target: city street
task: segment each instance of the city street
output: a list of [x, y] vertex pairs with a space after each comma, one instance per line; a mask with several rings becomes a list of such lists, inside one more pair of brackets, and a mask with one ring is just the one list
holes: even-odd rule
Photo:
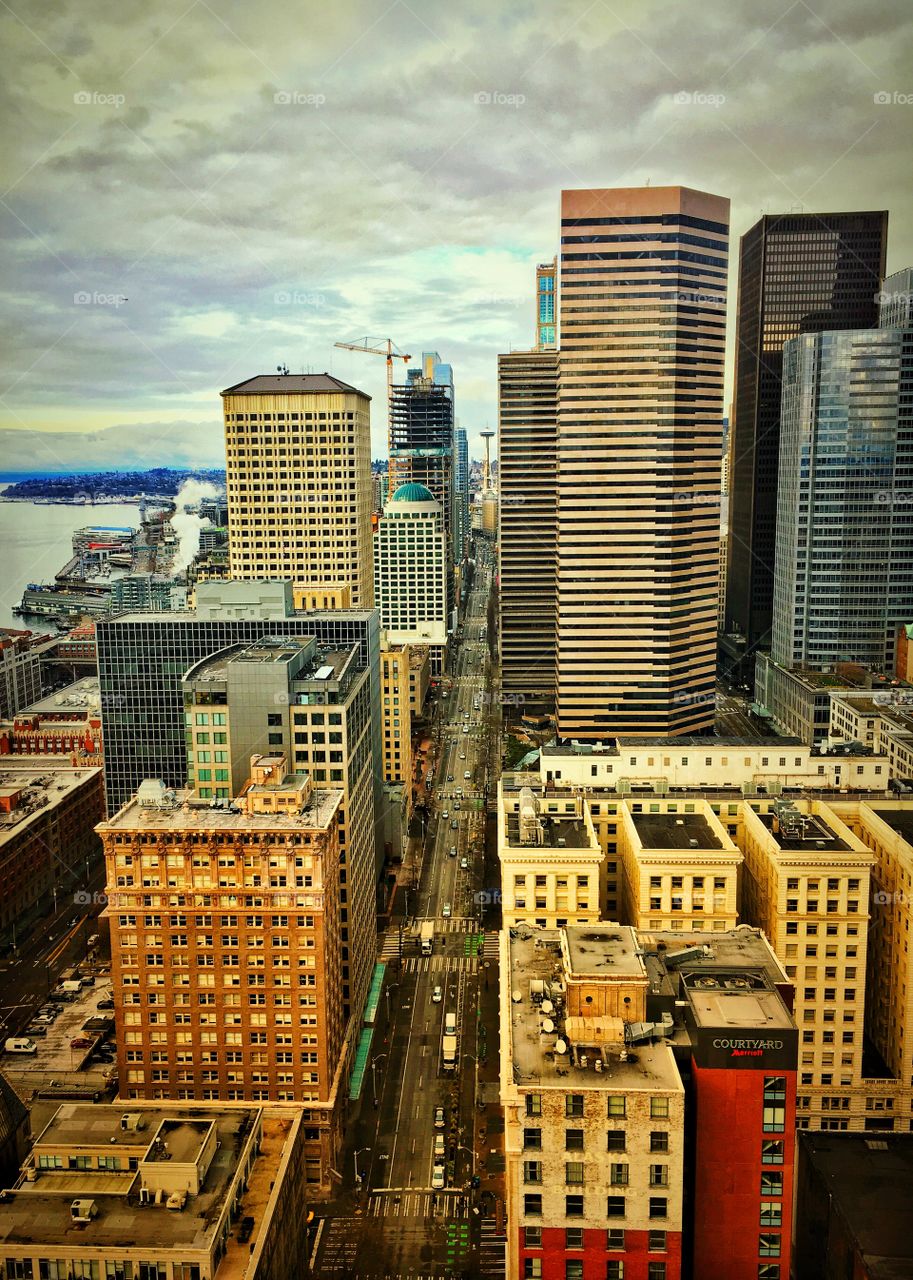
[[[411, 916], [389, 930], [380, 947], [392, 984], [386, 1036], [375, 1043], [353, 1146], [343, 1175], [346, 1191], [318, 1224], [312, 1260], [313, 1273], [323, 1276], [501, 1276], [504, 1268], [503, 1240], [489, 1215], [495, 1194], [490, 1184], [484, 1096], [497, 1097], [497, 938], [480, 934], [478, 898], [483, 869], [490, 683], [484, 629], [492, 569], [480, 564], [463, 625], [463, 636], [450, 665], [453, 683], [442, 700], [426, 839], [415, 888], [408, 896]], [[454, 1017], [457, 1040], [456, 1070], [444, 1069], [442, 1052], [445, 1020]], [[420, 953], [421, 924], [433, 924], [434, 941], [431, 955]], [[432, 1186], [435, 1164], [444, 1165], [443, 1186]]]

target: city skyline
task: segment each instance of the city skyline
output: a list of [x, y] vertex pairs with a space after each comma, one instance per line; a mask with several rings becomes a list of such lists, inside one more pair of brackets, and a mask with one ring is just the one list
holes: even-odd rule
[[[554, 248], [556, 188], [675, 183], [719, 192], [732, 200], [731, 234], [738, 237], [764, 212], [864, 208], [873, 188], [886, 208], [902, 208], [908, 114], [903, 69], [913, 26], [904, 5], [882, 5], [876, 22], [859, 26], [853, 13], [793, 5], [759, 30], [745, 5], [713, 5], [699, 24], [635, 7], [476, 13], [477, 25], [434, 4], [417, 19], [403, 3], [378, 14], [352, 5], [278, 49], [269, 18], [163, 4], [126, 30], [87, 12], [87, 37], [63, 14], [10, 23], [12, 107], [28, 125], [14, 133], [3, 217], [19, 264], [9, 307], [10, 370], [0, 430], [39, 432], [27, 457], [56, 458], [55, 432], [144, 431], [144, 452], [205, 446], [218, 459], [219, 424], [211, 393], [237, 377], [271, 372], [283, 360], [294, 371], [329, 372], [364, 389], [375, 400], [372, 453], [383, 452], [383, 372], [332, 348], [367, 331], [392, 334], [403, 349], [445, 349], [460, 377], [460, 421], [479, 457], [478, 430], [497, 421], [492, 369], [497, 351], [532, 344], [536, 327], [528, 275]], [[892, 238], [888, 272], [913, 261], [911, 233], [899, 225]], [[305, 141], [310, 161], [291, 177], [288, 161]], [[613, 149], [586, 123], [608, 116]], [[273, 188], [288, 194], [265, 209], [263, 192]]]

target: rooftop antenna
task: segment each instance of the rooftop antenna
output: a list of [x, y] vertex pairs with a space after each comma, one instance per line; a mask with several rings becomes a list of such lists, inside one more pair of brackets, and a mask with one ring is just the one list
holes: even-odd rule
[[289, 375], [289, 370], [287, 365], [283, 363], [284, 364], [277, 365], [277, 372], [281, 375]]

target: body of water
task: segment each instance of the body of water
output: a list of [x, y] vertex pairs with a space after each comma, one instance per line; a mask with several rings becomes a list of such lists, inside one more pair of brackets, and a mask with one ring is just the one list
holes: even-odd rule
[[0, 626], [41, 630], [42, 622], [12, 614], [12, 608], [19, 603], [26, 584], [49, 582], [72, 556], [72, 534], [76, 529], [92, 525], [139, 527], [139, 512], [137, 504], [104, 504], [77, 506], [0, 501]]

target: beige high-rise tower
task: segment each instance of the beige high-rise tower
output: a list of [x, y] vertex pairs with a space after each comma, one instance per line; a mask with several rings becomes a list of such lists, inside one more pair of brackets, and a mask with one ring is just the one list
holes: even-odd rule
[[724, 198], [680, 187], [563, 191], [561, 213], [557, 469], [556, 620], [556, 705], [559, 737], [584, 740], [699, 733], [713, 727], [715, 654], [719, 568], [719, 508], [729, 204]]
[[298, 375], [281, 374], [254, 377], [222, 392], [226, 447], [230, 574], [235, 579], [290, 579], [294, 585], [296, 608], [368, 608], [373, 605], [372, 492], [369, 396], [328, 374]]

